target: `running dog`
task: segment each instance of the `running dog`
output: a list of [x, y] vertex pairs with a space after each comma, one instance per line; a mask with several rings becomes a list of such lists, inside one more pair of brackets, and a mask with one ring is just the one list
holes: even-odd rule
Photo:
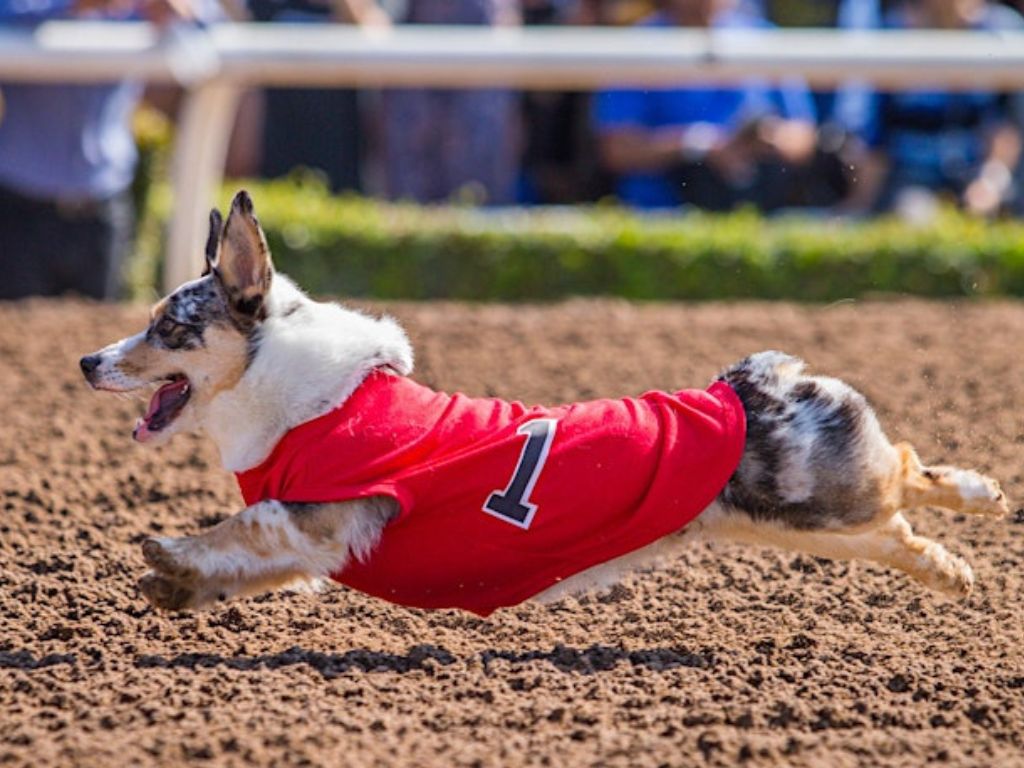
[[531, 598], [548, 599], [612, 583], [624, 572], [665, 556], [694, 538], [725, 539], [786, 548], [825, 558], [870, 560], [903, 571], [927, 586], [953, 596], [967, 596], [974, 585], [971, 567], [939, 543], [915, 534], [903, 512], [924, 506], [1000, 519], [1009, 509], [997, 482], [967, 469], [923, 465], [909, 444], [891, 445], [863, 396], [838, 379], [803, 374], [803, 362], [779, 352], [758, 353], [725, 370], [708, 388], [546, 408], [435, 392], [412, 381], [413, 350], [398, 323], [312, 300], [275, 269], [249, 195], [236, 194], [226, 221], [212, 211], [204, 274], [157, 303], [145, 330], [81, 359], [82, 372], [96, 390], [127, 392], [159, 384], [133, 435], [141, 443], [160, 444], [184, 429], [202, 429], [216, 442], [226, 469], [235, 472], [248, 507], [198, 536], [150, 538], [141, 547], [150, 570], [138, 584], [153, 606], [181, 611], [326, 576], [391, 602], [426, 608], [461, 608], [482, 615]]

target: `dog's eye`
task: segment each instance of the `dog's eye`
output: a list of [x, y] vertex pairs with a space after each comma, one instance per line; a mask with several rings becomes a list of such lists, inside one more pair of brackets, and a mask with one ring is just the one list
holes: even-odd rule
[[170, 318], [165, 316], [157, 324], [154, 329], [158, 336], [165, 338], [171, 336], [177, 331], [180, 326], [181, 325]]
[[149, 337], [163, 347], [169, 349], [191, 349], [202, 345], [202, 328], [175, 320], [170, 317], [164, 316], [155, 322], [149, 333]]

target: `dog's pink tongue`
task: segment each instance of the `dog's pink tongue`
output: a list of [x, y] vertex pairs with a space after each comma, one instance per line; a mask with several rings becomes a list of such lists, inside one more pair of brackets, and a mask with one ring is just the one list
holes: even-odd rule
[[150, 426], [162, 407], [175, 401], [181, 396], [188, 387], [188, 381], [183, 378], [163, 384], [152, 396], [145, 415], [137, 420], [133, 433], [134, 439], [140, 442], [147, 442], [159, 429], [151, 430]]

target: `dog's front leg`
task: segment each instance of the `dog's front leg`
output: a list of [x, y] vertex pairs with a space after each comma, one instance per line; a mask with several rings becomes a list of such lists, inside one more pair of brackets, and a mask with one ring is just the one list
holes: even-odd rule
[[343, 567], [350, 557], [367, 555], [376, 544], [384, 526], [394, 513], [396, 504], [390, 499], [373, 498], [332, 504], [300, 504], [266, 501], [251, 506], [200, 535], [180, 538], [149, 538], [143, 544], [143, 558], [153, 570], [140, 580], [139, 589], [154, 607], [172, 610], [198, 609], [215, 602], [268, 591], [292, 583], [320, 579]]

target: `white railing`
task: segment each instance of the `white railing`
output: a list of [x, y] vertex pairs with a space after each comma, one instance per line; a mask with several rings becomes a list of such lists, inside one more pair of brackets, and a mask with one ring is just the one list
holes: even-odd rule
[[660, 86], [692, 82], [734, 82], [744, 78], [800, 76], [816, 86], [829, 87], [855, 78], [892, 90], [936, 85], [946, 89], [1024, 89], [1024, 33], [918, 32], [841, 32], [829, 30], [707, 31], [652, 29], [567, 28], [492, 29], [477, 27], [400, 27], [389, 30], [365, 30], [335, 25], [223, 24], [204, 30], [179, 30], [160, 36], [146, 24], [75, 22], [49, 22], [34, 30], [0, 29], [0, 81], [49, 82], [95, 82], [131, 76], [155, 82], [177, 82], [188, 90], [177, 133], [173, 173], [174, 205], [163, 281], [168, 288], [196, 275], [201, 262], [207, 217], [221, 174], [240, 89], [254, 85], [295, 86], [432, 86], [470, 88], [496, 85], [527, 89], [593, 89], [613, 85]]

